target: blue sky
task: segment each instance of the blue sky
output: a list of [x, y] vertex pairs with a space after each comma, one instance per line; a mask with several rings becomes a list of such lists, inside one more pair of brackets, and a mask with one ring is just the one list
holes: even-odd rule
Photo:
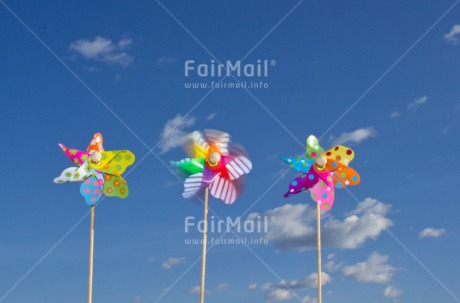
[[[199, 284], [201, 246], [184, 244], [186, 238], [200, 237], [199, 233], [184, 234], [184, 218], [190, 216], [202, 217], [202, 205], [197, 201], [181, 199], [182, 184], [167, 168], [169, 161], [186, 157], [177, 142], [182, 134], [211, 127], [231, 133], [233, 141], [244, 145], [254, 165], [253, 172], [247, 176], [243, 195], [230, 207], [212, 198], [209, 205], [215, 216], [233, 218], [260, 215], [275, 216], [267, 234], [239, 234], [242, 238], [263, 237], [268, 245], [216, 245], [208, 252], [206, 302], [315, 302], [316, 252], [314, 248], [314, 203], [306, 193], [287, 199], [282, 198], [296, 172], [287, 170], [277, 156], [302, 154], [305, 140], [311, 134], [318, 136], [324, 149], [338, 142], [351, 146], [357, 155], [352, 164], [363, 178], [359, 186], [337, 192], [333, 209], [323, 217], [323, 271], [328, 275], [323, 290], [325, 302], [460, 302], [457, 279], [459, 236], [457, 187], [460, 175], [454, 155], [459, 152], [460, 100], [460, 7], [457, 1], [273, 1], [181, 1], [98, 1], [36, 2], [0, 0], [1, 54], [0, 77], [2, 182], [0, 222], [0, 302], [81, 302], [86, 299], [88, 250], [89, 210], [75, 184], [56, 185], [51, 182], [70, 163], [56, 144], [85, 149], [95, 132], [102, 132], [106, 150], [128, 149], [135, 153], [138, 161], [125, 174], [131, 191], [128, 199], [107, 198], [96, 208], [94, 303], [185, 302], [198, 300], [195, 287]], [[266, 78], [239, 77], [239, 81], [265, 81], [267, 89], [186, 89], [185, 82], [218, 82], [219, 78], [184, 77], [184, 61], [193, 60], [197, 63], [243, 59], [245, 64], [262, 60], [275, 61]], [[222, 82], [236, 82], [231, 77]], [[173, 135], [163, 136], [168, 129]]]

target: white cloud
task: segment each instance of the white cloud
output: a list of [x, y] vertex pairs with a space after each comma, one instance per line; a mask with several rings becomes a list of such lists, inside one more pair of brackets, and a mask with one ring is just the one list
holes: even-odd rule
[[200, 286], [195, 286], [190, 288], [186, 291], [190, 294], [200, 294]]
[[285, 301], [290, 299], [294, 297], [294, 295], [290, 290], [284, 289], [274, 289], [267, 295], [266, 300], [269, 301]]
[[185, 117], [178, 114], [173, 118], [167, 121], [161, 133], [160, 138], [159, 145], [160, 153], [165, 153], [170, 150], [182, 144], [185, 133], [183, 130], [184, 129], [191, 126], [195, 123], [195, 117]]
[[80, 39], [72, 42], [69, 47], [70, 50], [79, 54], [84, 58], [88, 60], [94, 60], [103, 62], [109, 64], [117, 64], [125, 67], [131, 64], [133, 60], [133, 57], [129, 55], [126, 51], [133, 43], [132, 39], [127, 38], [123, 38], [116, 43], [114, 43], [111, 39], [97, 36], [92, 39]]
[[353, 265], [343, 267], [342, 272], [344, 275], [353, 277], [356, 280], [363, 283], [381, 283], [379, 284], [387, 283], [392, 279], [393, 272], [397, 269], [388, 264], [388, 256], [382, 255], [376, 252], [375, 252], [370, 255], [366, 261], [357, 263]]
[[209, 114], [206, 119], [207, 120], [209, 121], [214, 119], [217, 115], [218, 114], [214, 112], [210, 114]]
[[416, 111], [418, 108], [420, 106], [428, 101], [428, 97], [427, 96], [423, 96], [413, 101], [408, 104], [408, 108], [413, 111]]
[[460, 43], [460, 24], [453, 26], [449, 33], [445, 34], [443, 37], [446, 42], [449, 43], [456, 45]]
[[257, 284], [255, 282], [254, 284], [250, 284], [248, 287], [248, 289], [253, 290], [257, 288]]
[[[312, 273], [301, 280], [283, 280], [275, 284], [271, 283], [267, 283], [260, 287], [264, 290], [286, 289], [293, 290], [299, 290], [311, 288], [317, 288], [318, 282], [318, 274], [316, 273]], [[328, 283], [332, 282], [330, 275], [323, 271], [321, 277], [322, 275], [321, 285], [323, 286]]]
[[393, 286], [389, 286], [385, 288], [384, 293], [385, 297], [390, 298], [395, 298], [399, 297], [402, 292], [402, 291]]
[[[200, 294], [200, 290], [201, 290], [200, 286], [196, 286], [189, 288], [187, 291], [188, 294], [198, 295]], [[205, 294], [210, 294], [211, 292], [205, 289]]]
[[437, 238], [445, 234], [446, 230], [447, 229], [441, 228], [437, 229], [429, 227], [428, 227], [424, 229], [418, 234], [419, 239], [431, 237]]
[[301, 303], [316, 303], [319, 301], [315, 298], [311, 297], [307, 295], [306, 297], [305, 295], [304, 299], [303, 297]]
[[147, 258], [147, 261], [150, 262], [155, 262], [156, 261], [156, 257], [155, 256], [151, 256]]
[[94, 66], [83, 66], [83, 70], [85, 70], [89, 72], [95, 72], [101, 70], [101, 69]]
[[330, 136], [330, 140], [333, 144], [334, 145], [340, 145], [350, 143], [355, 143], [357, 144], [369, 138], [374, 137], [376, 133], [373, 127], [368, 127], [366, 128], [361, 128], [351, 132], [345, 132], [338, 136], [337, 138], [333, 136]]
[[224, 290], [229, 288], [229, 284], [225, 283], [222, 283], [218, 285], [217, 288], [218, 291]]
[[184, 262], [185, 261], [185, 257], [176, 257], [178, 258], [172, 257], [165, 261], [161, 264], [161, 267], [165, 269], [171, 269], [173, 266], [178, 265]]
[[178, 61], [177, 59], [172, 57], [166, 56], [161, 56], [163, 57], [158, 57], [156, 60], [156, 64], [159, 65], [165, 65], [172, 64]]
[[[371, 198], [367, 198], [358, 204], [355, 209], [351, 212], [342, 220], [334, 219], [331, 214], [327, 213], [323, 217], [322, 242], [324, 247], [331, 247], [345, 249], [355, 249], [369, 239], [375, 239], [385, 230], [392, 226], [392, 221], [387, 216], [391, 206], [390, 205]], [[288, 251], [304, 251], [310, 249], [316, 249], [316, 219], [315, 211], [309, 203], [295, 205], [287, 204], [265, 212], [262, 216], [273, 217], [277, 220], [269, 220], [268, 232], [263, 236], [279, 250]], [[255, 218], [261, 214], [253, 213], [248, 215], [248, 219]]]
[[324, 265], [324, 267], [327, 271], [331, 272], [335, 272], [342, 268], [342, 264], [337, 264], [334, 259], [335, 259], [335, 254], [329, 254], [327, 257], [327, 261]]
[[401, 116], [401, 114], [399, 112], [395, 111], [396, 112], [392, 112], [390, 115], [390, 118], [397, 118]]
[[266, 290], [270, 289], [273, 284], [271, 283], [267, 283], [265, 284], [260, 287], [262, 290]]

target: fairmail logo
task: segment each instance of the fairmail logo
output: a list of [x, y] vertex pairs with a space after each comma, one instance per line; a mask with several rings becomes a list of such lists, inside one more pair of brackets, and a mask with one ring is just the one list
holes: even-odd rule
[[194, 76], [203, 77], [222, 77], [224, 76], [229, 77], [232, 75], [238, 77], [254, 78], [258, 77], [260, 78], [269, 76], [269, 70], [277, 64], [275, 60], [258, 59], [256, 62], [243, 64], [241, 60], [234, 61], [228, 60], [222, 63], [214, 62], [216, 61], [211, 59], [209, 63], [198, 63], [194, 60], [186, 60], [184, 64], [184, 75], [186, 78]]

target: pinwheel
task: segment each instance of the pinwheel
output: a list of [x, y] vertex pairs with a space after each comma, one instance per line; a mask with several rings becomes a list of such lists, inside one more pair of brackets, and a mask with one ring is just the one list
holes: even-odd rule
[[302, 175], [290, 182], [289, 189], [284, 196], [288, 197], [310, 189], [312, 199], [317, 203], [316, 211], [317, 219], [317, 238], [318, 260], [318, 302], [321, 303], [321, 253], [320, 210], [329, 211], [334, 203], [334, 188], [342, 188], [352, 185], [356, 185], [360, 182], [360, 178], [357, 172], [352, 168], [348, 166], [354, 157], [354, 152], [349, 148], [338, 145], [327, 151], [322, 150], [316, 137], [311, 135], [307, 138], [306, 157], [281, 157], [282, 160]]
[[68, 148], [61, 144], [58, 144], [64, 152], [77, 167], [71, 167], [64, 170], [59, 177], [54, 179], [54, 183], [81, 182], [80, 191], [87, 204], [91, 206], [90, 241], [89, 280], [88, 302], [91, 303], [92, 299], [93, 252], [94, 240], [94, 224], [95, 204], [101, 198], [102, 194], [109, 196], [116, 196], [120, 198], [126, 198], [128, 194], [128, 187], [126, 182], [121, 175], [126, 169], [130, 165], [134, 162], [135, 158], [134, 154], [127, 150], [109, 151], [104, 151], [102, 135], [100, 133], [96, 133], [90, 143], [86, 152], [75, 149]]
[[229, 148], [230, 137], [229, 134], [214, 130], [205, 130], [204, 135], [200, 132], [196, 131], [184, 137], [184, 146], [189, 157], [171, 164], [177, 168], [187, 176], [184, 185], [184, 191], [182, 195], [185, 198], [193, 197], [203, 190], [205, 191], [204, 208], [204, 223], [202, 261], [201, 286], [200, 291], [200, 302], [203, 303], [204, 299], [204, 291], [206, 256], [206, 241], [207, 225], [208, 203], [208, 193], [221, 200], [226, 204], [232, 204], [240, 194], [241, 190], [241, 185], [238, 179], [244, 174], [248, 174], [252, 168], [252, 164], [242, 148]]

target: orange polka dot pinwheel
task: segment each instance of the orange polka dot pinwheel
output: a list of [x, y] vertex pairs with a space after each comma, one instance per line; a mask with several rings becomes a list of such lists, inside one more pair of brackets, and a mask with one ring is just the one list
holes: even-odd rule
[[289, 165], [303, 175], [291, 181], [288, 192], [283, 196], [288, 197], [303, 191], [310, 190], [312, 199], [321, 206], [322, 211], [326, 211], [330, 210], [334, 202], [334, 188], [342, 188], [352, 185], [356, 185], [360, 182], [360, 178], [357, 172], [352, 168], [348, 166], [354, 157], [354, 152], [350, 148], [338, 145], [325, 152], [319, 144], [318, 139], [312, 135], [307, 138], [306, 158], [300, 157], [281, 157], [282, 161]]

